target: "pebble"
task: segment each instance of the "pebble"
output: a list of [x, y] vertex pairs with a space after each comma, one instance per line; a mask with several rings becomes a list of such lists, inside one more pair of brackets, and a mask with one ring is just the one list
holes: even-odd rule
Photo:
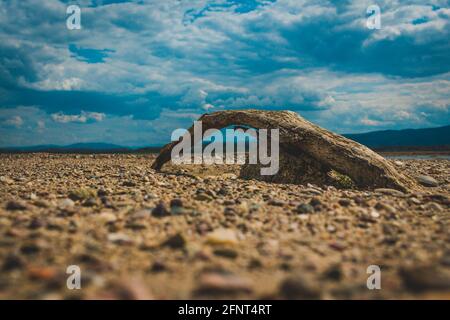
[[[363, 222], [371, 223], [375, 223], [376, 221], [371, 215], [366, 212], [361, 212], [359, 215], [359, 220]], [[362, 227], [367, 228], [368, 226], [369, 225], [361, 224], [359, 225]]]
[[371, 210], [370, 211], [370, 215], [371, 217], [376, 219], [380, 217], [380, 213], [377, 211], [373, 209]]
[[268, 202], [269, 205], [283, 207], [286, 203], [285, 201], [277, 199], [270, 199]]
[[91, 197], [87, 199], [83, 202], [83, 206], [88, 207], [92, 207], [98, 205], [98, 202], [96, 198], [92, 197]]
[[227, 258], [233, 259], [237, 258], [238, 254], [239, 253], [235, 250], [230, 248], [219, 248], [217, 249], [216, 249], [212, 252], [217, 256], [219, 256]]
[[98, 191], [97, 189], [97, 196], [101, 198], [102, 197], [103, 197], [107, 196], [109, 192], [107, 190], [103, 189], [99, 189]]
[[442, 265], [447, 266], [445, 267], [450, 267], [450, 249], [447, 249], [442, 256], [440, 261]]
[[228, 173], [224, 174], [222, 174], [222, 178], [225, 179], [236, 180], [238, 178], [236, 174]]
[[170, 203], [170, 210], [172, 215], [182, 215], [186, 213], [186, 211], [184, 207], [183, 206], [183, 202], [181, 199], [175, 198], [176, 199], [172, 199]]
[[215, 230], [207, 235], [206, 242], [211, 245], [235, 245], [238, 243], [238, 239], [237, 235], [235, 231], [230, 229], [226, 229], [222, 228], [223, 229], [219, 229]]
[[229, 190], [226, 188], [220, 188], [218, 192], [216, 193], [219, 195], [224, 196], [229, 194]]
[[323, 276], [326, 280], [327, 279], [335, 281], [339, 281], [342, 280], [343, 276], [343, 272], [342, 267], [340, 264], [334, 264], [324, 271]]
[[162, 243], [162, 246], [164, 246], [168, 247], [172, 249], [182, 249], [186, 246], [186, 242], [187, 242], [185, 238], [182, 234], [178, 233], [170, 237]]
[[42, 208], [49, 208], [51, 206], [50, 202], [43, 199], [38, 199], [40, 200], [36, 200], [33, 202], [35, 206]]
[[117, 218], [115, 214], [108, 212], [101, 212], [95, 219], [101, 223], [105, 223], [103, 224], [114, 222], [118, 219]]
[[163, 217], [168, 216], [170, 215], [170, 211], [167, 209], [165, 204], [161, 200], [152, 211], [152, 215], [156, 217]]
[[438, 203], [432, 202], [430, 202], [424, 205], [424, 209], [427, 210], [439, 212], [443, 212], [444, 210]]
[[4, 271], [9, 271], [18, 269], [22, 269], [25, 265], [25, 261], [24, 260], [21, 256], [14, 254], [8, 254], [4, 259], [2, 267], [3, 272]]
[[258, 191], [260, 190], [259, 187], [252, 185], [248, 185], [243, 188], [247, 191], [252, 192]]
[[71, 209], [75, 206], [75, 202], [68, 198], [66, 198], [58, 201], [58, 208], [63, 209], [61, 210]]
[[200, 193], [194, 196], [195, 201], [196, 200], [201, 201], [210, 201], [214, 199], [210, 196], [204, 193]]
[[94, 292], [87, 296], [87, 299], [94, 300], [151, 300], [155, 299], [143, 280], [137, 277], [133, 277], [129, 278], [125, 277], [120, 279], [111, 281], [107, 284], [103, 286], [107, 289], [105, 289]]
[[96, 196], [96, 192], [94, 190], [87, 188], [79, 188], [70, 192], [68, 196], [71, 199], [75, 201], [81, 200], [85, 200], [91, 197], [95, 197]]
[[147, 218], [151, 216], [152, 215], [152, 211], [147, 209], [142, 209], [135, 212], [130, 215], [130, 219], [135, 220], [139, 220]]
[[321, 195], [322, 193], [323, 192], [314, 188], [307, 188], [301, 191], [303, 193], [308, 193], [316, 195]]
[[133, 244], [134, 242], [129, 236], [123, 233], [111, 233], [109, 234], [108, 235], [108, 240], [113, 243], [118, 244]]
[[154, 273], [158, 273], [168, 271], [169, 269], [167, 265], [163, 262], [159, 260], [155, 260], [151, 266], [150, 271]]
[[426, 198], [432, 201], [436, 201], [444, 205], [450, 206], [450, 197], [443, 194], [428, 194], [430, 195], [426, 195]]
[[401, 269], [399, 274], [402, 279], [405, 286], [411, 290], [419, 292], [430, 290], [437, 290], [450, 291], [450, 270], [442, 268], [438, 268], [433, 266], [419, 266], [421, 267], [405, 268]]
[[109, 208], [114, 208], [114, 204], [106, 197], [104, 196], [100, 198], [101, 201], [104, 206], [104, 207]]
[[397, 235], [402, 232], [401, 228], [395, 224], [393, 223], [383, 223], [382, 226], [382, 230], [385, 235], [389, 236], [393, 236]]
[[232, 216], [236, 215], [236, 211], [235, 208], [231, 207], [225, 207], [224, 210], [224, 215], [227, 216]]
[[248, 266], [248, 267], [250, 270], [262, 268], [263, 266], [263, 265], [260, 259], [256, 258], [253, 258], [249, 261]]
[[38, 229], [44, 226], [45, 226], [45, 224], [43, 220], [38, 218], [33, 218], [30, 223], [28, 227], [31, 229]]
[[200, 221], [195, 224], [196, 228], [196, 230], [199, 234], [203, 235], [211, 231], [212, 229], [212, 228], [209, 223], [201, 221]]
[[394, 207], [384, 202], [380, 201], [378, 202], [377, 202], [374, 208], [378, 210], [382, 210], [386, 211], [390, 213], [396, 213], [397, 211]]
[[147, 228], [148, 226], [145, 222], [134, 220], [130, 220], [132, 221], [127, 221], [125, 227], [134, 230], [142, 230]]
[[50, 280], [56, 277], [57, 276], [57, 272], [55, 268], [49, 267], [40, 267], [30, 266], [27, 271], [28, 275], [32, 280], [36, 280], [41, 281], [41, 280], [46, 281]]
[[155, 194], [153, 193], [149, 193], [144, 196], [144, 200], [149, 200], [158, 199], [158, 196]]
[[296, 299], [308, 299], [306, 300], [320, 299], [321, 295], [320, 291], [317, 285], [307, 278], [303, 276], [295, 275], [285, 278], [281, 283], [279, 289], [279, 294], [285, 299], [293, 300]]
[[174, 206], [176, 207], [171, 207], [171, 214], [176, 216], [177, 215], [183, 215], [188, 213], [189, 211], [184, 208], [185, 207], [180, 207]]
[[14, 180], [8, 177], [4, 176], [0, 176], [0, 182], [4, 183], [5, 184], [9, 185], [14, 183]]
[[17, 210], [26, 210], [27, 208], [27, 206], [25, 202], [21, 201], [9, 201], [6, 206], [6, 210], [14, 211]]
[[310, 205], [314, 206], [312, 207], [317, 207], [322, 205], [322, 201], [318, 198], [317, 197], [313, 197], [310, 201]]
[[314, 208], [311, 204], [303, 203], [299, 205], [298, 205], [296, 209], [297, 212], [301, 214], [307, 214], [312, 213], [314, 212]]
[[423, 175], [417, 175], [416, 178], [417, 181], [421, 184], [427, 187], [436, 187], [439, 185], [438, 181], [433, 178], [429, 176]]
[[418, 199], [414, 197], [410, 197], [412, 198], [409, 198], [408, 202], [409, 202], [416, 205], [420, 205], [422, 202]]
[[37, 243], [30, 242], [32, 243], [27, 243], [23, 244], [20, 248], [20, 252], [26, 255], [36, 254], [37, 253], [41, 251], [42, 247], [42, 246]]
[[404, 193], [398, 190], [386, 188], [378, 188], [373, 191], [383, 194], [390, 195], [397, 197], [404, 197], [405, 195]]
[[395, 159], [394, 164], [400, 167], [404, 167], [405, 164], [402, 162], [398, 160], [396, 160]]
[[339, 199], [338, 203], [342, 206], [345, 207], [349, 207], [347, 206], [351, 205], [351, 200], [347, 198], [341, 198], [343, 199]]
[[247, 201], [241, 201], [235, 208], [235, 210], [238, 214], [243, 215], [249, 212], [249, 205]]
[[171, 208], [176, 207], [183, 207], [183, 201], [181, 199], [177, 198], [171, 200], [170, 205]]
[[137, 184], [133, 181], [124, 181], [122, 185], [126, 187], [135, 187]]
[[337, 251], [341, 251], [345, 250], [347, 246], [346, 245], [345, 243], [338, 241], [336, 241], [331, 243], [330, 242], [329, 247]]
[[201, 275], [198, 281], [198, 286], [195, 291], [196, 295], [201, 295], [210, 296], [227, 294], [250, 293], [252, 292], [252, 284], [250, 280], [246, 278], [236, 275], [229, 273], [209, 272], [201, 274]]

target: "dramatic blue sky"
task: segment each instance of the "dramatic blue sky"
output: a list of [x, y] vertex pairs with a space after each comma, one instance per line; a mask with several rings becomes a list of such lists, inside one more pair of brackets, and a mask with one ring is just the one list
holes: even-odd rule
[[[166, 143], [173, 129], [189, 126], [193, 120], [206, 111], [247, 108], [276, 109], [289, 109], [326, 128], [341, 133], [363, 132], [384, 129], [419, 128], [450, 124], [450, 1], [281, 0], [139, 0], [133, 1], [91, 0], [69, 1], [45, 0], [0, 0], [0, 146], [51, 144], [68, 144], [78, 142], [107, 142], [131, 146]], [[81, 30], [67, 30], [66, 25], [66, 7], [77, 3], [81, 8]], [[381, 8], [381, 30], [369, 30], [366, 26], [366, 7], [377, 3]]]

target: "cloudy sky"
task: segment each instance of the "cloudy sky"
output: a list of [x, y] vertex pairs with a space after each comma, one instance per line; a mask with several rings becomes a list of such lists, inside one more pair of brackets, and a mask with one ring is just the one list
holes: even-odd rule
[[[1, 0], [0, 5], [0, 146], [16, 146], [46, 144], [68, 144], [78, 142], [107, 142], [130, 146], [154, 145], [168, 142], [174, 129], [188, 126], [203, 113], [217, 110], [250, 108], [294, 110], [307, 119], [335, 132], [348, 133], [388, 129], [431, 127], [450, 124], [450, 1], [285, 0], [138, 0], [134, 1], [92, 0], [67, 1], [49, 0]], [[68, 30], [66, 7], [76, 3], [81, 9], [81, 30]], [[381, 29], [367, 29], [367, 7], [374, 4], [381, 8]]]

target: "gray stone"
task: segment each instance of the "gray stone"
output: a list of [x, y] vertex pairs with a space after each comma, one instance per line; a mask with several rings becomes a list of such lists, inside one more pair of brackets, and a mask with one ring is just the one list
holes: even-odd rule
[[421, 184], [428, 187], [435, 187], [439, 185], [438, 181], [433, 178], [429, 176], [423, 175], [418, 175], [417, 177], [416, 175], [416, 180]]
[[312, 205], [305, 203], [303, 203], [298, 206], [296, 210], [299, 213], [304, 214], [313, 213], [314, 211], [314, 207]]

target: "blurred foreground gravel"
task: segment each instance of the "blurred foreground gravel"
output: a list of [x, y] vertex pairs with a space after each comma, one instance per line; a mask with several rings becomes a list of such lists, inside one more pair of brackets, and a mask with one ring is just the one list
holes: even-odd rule
[[[340, 190], [330, 186], [272, 184], [238, 179], [236, 167], [210, 166], [167, 168], [165, 173], [155, 173], [150, 167], [155, 157], [151, 155], [72, 155], [38, 154], [8, 155], [2, 154], [0, 161], [0, 298], [55, 299], [183, 299], [200, 298], [329, 299], [450, 298], [450, 160], [418, 160], [394, 161], [398, 169], [418, 178], [424, 186], [423, 191], [407, 194], [392, 189], [362, 190]], [[66, 268], [70, 265], [79, 265], [82, 274], [80, 291], [66, 288]], [[378, 265], [381, 269], [381, 290], [369, 290], [366, 285], [368, 265]]]

